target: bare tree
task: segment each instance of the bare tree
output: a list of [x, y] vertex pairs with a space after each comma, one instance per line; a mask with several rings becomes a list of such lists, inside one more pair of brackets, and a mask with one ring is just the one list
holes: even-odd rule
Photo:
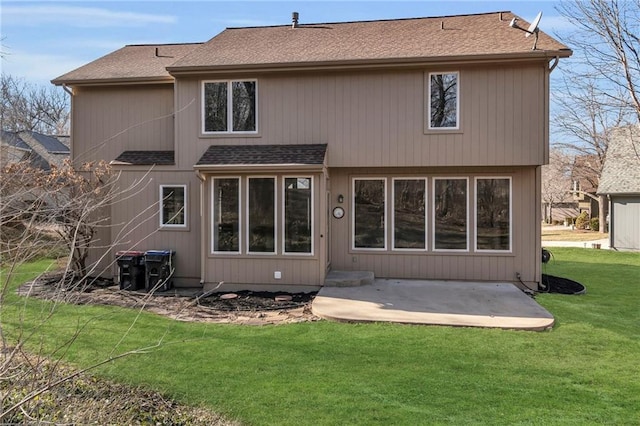
[[567, 43], [578, 52], [576, 59], [582, 62], [581, 73], [596, 80], [597, 86], [607, 100], [607, 104], [628, 108], [635, 116], [636, 122], [640, 122], [640, 0], [572, 0], [562, 2], [558, 8], [559, 12], [574, 25], [576, 31], [566, 39]]
[[2, 125], [2, 130], [14, 132], [27, 130], [47, 134], [69, 134], [70, 111], [68, 97], [61, 88], [50, 86], [38, 86], [27, 82], [21, 79], [3, 73], [0, 80], [0, 121]]
[[605, 212], [606, 200], [604, 196], [595, 196], [606, 157], [612, 130], [626, 123], [630, 116], [628, 107], [613, 100], [624, 97], [621, 93], [615, 94], [614, 89], [605, 92], [598, 85], [598, 80], [591, 76], [579, 75], [571, 71], [566, 71], [563, 94], [555, 97], [556, 108], [551, 120], [556, 132], [562, 136], [563, 140], [552, 144], [570, 154], [572, 158], [567, 158], [574, 180], [588, 182], [593, 191], [585, 191], [580, 188], [574, 188], [574, 191], [597, 201], [599, 214], [599, 232], [605, 232]]

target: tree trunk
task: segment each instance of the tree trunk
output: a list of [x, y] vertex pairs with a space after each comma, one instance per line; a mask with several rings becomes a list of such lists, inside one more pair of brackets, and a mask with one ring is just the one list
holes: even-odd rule
[[605, 207], [607, 203], [606, 197], [603, 195], [599, 195], [598, 199], [599, 211], [599, 231], [600, 233], [604, 233], [606, 229], [606, 225], [605, 221], [606, 219], [605, 211]]

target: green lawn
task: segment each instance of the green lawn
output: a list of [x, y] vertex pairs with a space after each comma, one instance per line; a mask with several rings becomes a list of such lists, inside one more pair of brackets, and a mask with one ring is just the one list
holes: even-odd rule
[[[81, 326], [85, 326], [64, 356], [69, 362], [82, 366], [129, 349], [160, 344], [157, 348], [112, 362], [96, 373], [131, 384], [143, 384], [191, 404], [204, 404], [221, 413], [245, 423], [257, 425], [434, 424], [637, 424], [640, 398], [640, 254], [558, 247], [544, 272], [574, 279], [587, 286], [587, 295], [576, 296], [541, 294], [536, 299], [556, 317], [557, 325], [549, 332], [533, 332], [388, 324], [345, 324], [326, 321], [274, 326], [244, 326], [183, 323], [144, 313], [137, 318], [137, 312], [120, 308], [58, 305], [54, 316], [38, 332], [32, 342], [50, 348], [69, 339]], [[31, 329], [52, 304], [12, 296], [0, 319], [15, 334], [21, 308], [25, 307], [24, 328]]]

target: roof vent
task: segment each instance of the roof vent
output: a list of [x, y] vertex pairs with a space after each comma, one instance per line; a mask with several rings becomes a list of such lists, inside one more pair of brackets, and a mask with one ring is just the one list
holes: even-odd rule
[[293, 12], [292, 15], [292, 28], [298, 28], [299, 13], [297, 12]]

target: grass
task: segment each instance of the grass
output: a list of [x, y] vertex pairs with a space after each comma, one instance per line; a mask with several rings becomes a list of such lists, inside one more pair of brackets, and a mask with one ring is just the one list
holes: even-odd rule
[[556, 227], [550, 227], [542, 225], [542, 241], [590, 241], [608, 238], [608, 234], [589, 230], [577, 230], [579, 229], [572, 230], [568, 228], [564, 229], [559, 229]]
[[[129, 384], [148, 386], [192, 405], [202, 404], [247, 424], [273, 425], [416, 424], [635, 424], [640, 403], [640, 281], [640, 254], [565, 248], [556, 248], [545, 272], [574, 279], [586, 285], [588, 294], [580, 296], [541, 294], [536, 299], [557, 318], [557, 326], [549, 332], [532, 332], [390, 324], [349, 324], [321, 322], [259, 327], [176, 322], [154, 315], [113, 307], [58, 305], [56, 313], [39, 331], [36, 341], [49, 350], [72, 337], [79, 327], [86, 324], [64, 356], [77, 366], [86, 366], [109, 355], [139, 347], [159, 345], [146, 353], [123, 358], [98, 369], [97, 374]], [[19, 328], [18, 315], [24, 306], [24, 328], [33, 328], [42, 312], [50, 310], [50, 303], [11, 296], [1, 316], [3, 324], [15, 336]], [[45, 264], [33, 265], [34, 271]]]

